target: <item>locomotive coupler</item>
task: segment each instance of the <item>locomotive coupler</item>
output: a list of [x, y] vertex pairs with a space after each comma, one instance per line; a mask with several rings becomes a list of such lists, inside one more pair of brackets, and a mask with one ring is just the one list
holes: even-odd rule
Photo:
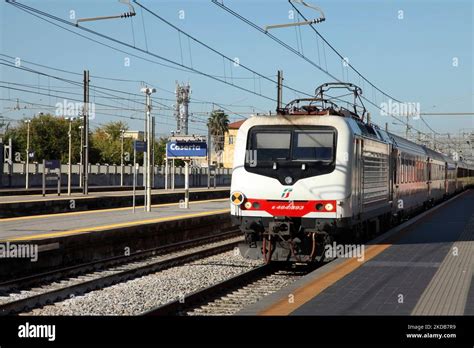
[[273, 222], [269, 222], [269, 235], [289, 236], [290, 234], [291, 228], [292, 223], [287, 221], [271, 221]]

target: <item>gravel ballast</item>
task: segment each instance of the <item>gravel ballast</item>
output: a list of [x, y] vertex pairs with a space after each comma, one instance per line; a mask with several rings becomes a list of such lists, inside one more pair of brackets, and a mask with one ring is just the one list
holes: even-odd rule
[[174, 267], [152, 274], [114, 285], [100, 290], [92, 291], [83, 295], [74, 297], [71, 293], [71, 298], [60, 302], [30, 311], [20, 315], [138, 315], [153, 308], [171, 301], [185, 298], [185, 295], [225, 280], [262, 264], [261, 260], [249, 260], [245, 259], [233, 250], [179, 266]]

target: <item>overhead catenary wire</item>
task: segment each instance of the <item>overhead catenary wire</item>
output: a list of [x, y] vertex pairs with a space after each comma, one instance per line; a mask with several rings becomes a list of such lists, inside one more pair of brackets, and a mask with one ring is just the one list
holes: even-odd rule
[[[379, 89], [374, 85], [366, 79], [357, 71], [351, 66], [351, 69], [354, 69], [355, 72], [362, 78], [370, 84], [375, 88], [381, 93], [385, 95], [390, 96], [392, 100], [398, 101], [398, 99], [392, 97]], [[406, 123], [405, 121], [401, 121], [402, 123]], [[327, 45], [330, 47], [332, 47], [329, 44]], [[157, 63], [158, 62], [152, 61], [153, 62]], [[305, 17], [303, 16], [302, 16], [303, 18]], [[234, 85], [233, 82], [232, 85]], [[424, 119], [423, 122], [425, 122]], [[33, 12], [32, 14], [34, 15]], [[342, 54], [341, 57], [342, 59]], [[103, 44], [102, 42], [101, 44]], [[392, 114], [391, 116], [393, 116]]]
[[[214, 101], [212, 102], [195, 98], [189, 102], [196, 104], [218, 104], [222, 106], [225, 105], [231, 107], [240, 107], [264, 110], [251, 105], [246, 105], [228, 104]], [[91, 85], [93, 91], [98, 91], [98, 88], [104, 89], [130, 95], [137, 96], [137, 99], [131, 99], [129, 96], [126, 100], [137, 102], [141, 103], [143, 97], [139, 94], [107, 88], [101, 86]], [[48, 66], [34, 63], [30, 61], [24, 60], [24, 62], [34, 65], [66, 73], [77, 75], [83, 75], [71, 71], [55, 68]], [[68, 88], [78, 88], [82, 89], [82, 83], [62, 78], [59, 80], [73, 84], [74, 85]], [[158, 104], [164, 107], [168, 110], [175, 110], [157, 101], [154, 99], [170, 101], [175, 101], [175, 99], [153, 97], [152, 99]], [[123, 96], [114, 96], [109, 93], [104, 93], [108, 96], [98, 96], [96, 97], [107, 99], [123, 99]], [[113, 78], [100, 76], [101, 78], [115, 81], [117, 80], [131, 82], [142, 82], [139, 80], [134, 80]], [[33, 73], [41, 73], [46, 76], [58, 79], [58, 77], [28, 68], [26, 71]], [[162, 88], [157, 88], [163, 91], [172, 94], [176, 93]], [[9, 62], [8, 66], [14, 68], [20, 69], [22, 68], [14, 66]], [[15, 57], [2, 54], [1, 55], [13, 59]]]
[[328, 71], [317, 64], [308, 58], [303, 54], [274, 35], [270, 33], [248, 19], [239, 14], [223, 4], [218, 2], [217, 0], [212, 0], [212, 2], [226, 11], [252, 27], [273, 40], [279, 44], [300, 57], [305, 60], [312, 65], [332, 78], [336, 81], [341, 81], [333, 75]]
[[[135, 0], [134, 0], [134, 4], [135, 3], [153, 16], [169, 26], [175, 30], [179, 33], [184, 35], [195, 42], [201, 45], [207, 49], [222, 57], [224, 61], [228, 61], [229, 63], [234, 64], [235, 63], [234, 59], [226, 55], [195, 37], [179, 28], [155, 12], [142, 5], [142, 4]], [[239, 62], [238, 66], [264, 79], [277, 85], [278, 81], [270, 78]], [[304, 92], [283, 84], [283, 87], [301, 94], [306, 95], [311, 95]]]
[[[74, 23], [26, 5], [15, 1], [5, 0], [10, 4], [25, 12], [63, 29], [75, 34], [91, 40], [100, 44], [104, 44], [108, 47], [114, 47], [90, 38], [75, 31], [66, 28], [45, 18], [46, 17], [56, 21], [97, 36], [115, 43], [135, 50], [163, 61], [165, 62], [209, 78], [227, 85], [272, 101], [276, 101], [276, 99], [260, 93], [255, 93], [251, 90], [245, 87], [224, 80], [213, 75], [185, 65], [147, 50], [134, 46], [128, 43], [104, 34], [82, 26], [77, 27]], [[156, 61], [149, 60], [151, 62], [156, 63]]]
[[[106, 95], [107, 96], [98, 96], [96, 97], [107, 99], [122, 99], [135, 102], [141, 105], [142, 104], [143, 96], [137, 93], [127, 91], [119, 90], [116, 88], [109, 88], [95, 84], [91, 84], [90, 86], [92, 90]], [[70, 87], [61, 87], [64, 88], [80, 88], [82, 91], [82, 82], [76, 81], [50, 74], [23, 66], [17, 66], [7, 60], [0, 58], [4, 63], [0, 62], [0, 64], [15, 69], [23, 70], [26, 72], [38, 74], [74, 85]], [[193, 98], [189, 103], [200, 104], [216, 104], [232, 107], [243, 107], [255, 109], [260, 109], [252, 105], [245, 105], [229, 104], [213, 101], [208, 101], [197, 98]], [[48, 69], [78, 76], [82, 76], [83, 75], [72, 71], [35, 63], [28, 60], [22, 60], [26, 63]], [[175, 99], [167, 98], [162, 98], [154, 96], [151, 99], [156, 103], [164, 107], [169, 110], [174, 110], [174, 109], [164, 104], [157, 101], [158, 100], [171, 101], [175, 102]], [[108, 77], [92, 75], [94, 77], [114, 81], [137, 82], [142, 82], [144, 81]], [[101, 90], [116, 92], [130, 96], [132, 95], [138, 97], [135, 99], [128, 98], [101, 91]], [[157, 89], [174, 95], [175, 92], [160, 87], [156, 87]], [[14, 60], [15, 57], [3, 54], [0, 53], [0, 55]], [[82, 93], [78, 93], [77, 95], [82, 95]]]
[[[343, 82], [327, 70], [327, 61], [326, 64], [326, 69], [323, 68], [310, 59], [305, 56], [283, 41], [243, 16], [222, 3], [221, 3], [216, 0], [212, 0], [213, 3], [232, 15], [270, 38], [288, 50], [292, 52], [312, 65], [336, 81]], [[323, 42], [322, 46], [324, 53], [324, 57], [326, 61], [325, 48], [324, 50], [325, 44], [336, 53], [336, 54], [342, 61], [346, 61], [347, 67], [349, 67], [375, 90], [378, 91], [387, 97], [397, 102], [402, 103], [400, 100], [383, 91], [369, 80], [356, 69], [349, 62], [344, 59], [343, 55], [338, 52], [316, 29], [313, 24], [310, 24], [311, 29], [317, 34], [317, 38], [319, 37]], [[290, 4], [301, 18], [306, 21], [308, 20], [301, 11], [289, 0]], [[375, 103], [371, 102], [370, 104], [380, 110], [381, 109], [376, 103], [376, 94], [373, 97]], [[402, 123], [407, 125], [406, 121], [398, 119], [394, 115], [390, 114], [393, 117]], [[364, 97], [365, 101], [369, 99]]]

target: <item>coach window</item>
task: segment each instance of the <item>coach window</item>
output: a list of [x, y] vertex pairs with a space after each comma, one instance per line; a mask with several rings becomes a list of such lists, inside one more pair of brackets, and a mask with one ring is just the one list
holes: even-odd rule
[[407, 181], [407, 173], [406, 158], [404, 157], [402, 157], [402, 183], [406, 183]]
[[406, 183], [409, 183], [410, 181], [410, 163], [409, 165], [410, 160], [407, 158], [405, 162], [406, 164]]
[[408, 181], [410, 184], [413, 180], [412, 181], [413, 170], [412, 165], [412, 161], [410, 158], [408, 161], [408, 169], [409, 167], [408, 174], [409, 172], [408, 177]]
[[420, 160], [419, 162], [418, 157], [416, 157], [415, 162], [415, 180], [416, 182], [420, 181]]
[[415, 182], [418, 182], [419, 180], [419, 162], [418, 157], [416, 157], [415, 162]]
[[399, 183], [402, 184], [403, 182], [403, 172], [404, 174], [403, 167], [403, 157], [400, 157], [400, 159], [399, 164], [400, 162], [399, 169], [400, 167]]
[[400, 180], [402, 184], [405, 182], [405, 161], [404, 157], [401, 157], [401, 166], [400, 164], [401, 172], [401, 180]]
[[417, 180], [418, 182], [422, 182], [422, 163], [421, 159], [418, 159], [417, 164], [417, 169], [418, 175]]
[[411, 158], [409, 161], [409, 181], [410, 183], [413, 182], [413, 161]]

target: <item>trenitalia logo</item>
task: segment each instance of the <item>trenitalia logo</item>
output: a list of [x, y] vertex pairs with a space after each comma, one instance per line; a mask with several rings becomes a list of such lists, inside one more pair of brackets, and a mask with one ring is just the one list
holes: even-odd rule
[[290, 194], [291, 194], [292, 190], [291, 188], [287, 188], [285, 189], [284, 189], [281, 195], [281, 198], [289, 198]]

